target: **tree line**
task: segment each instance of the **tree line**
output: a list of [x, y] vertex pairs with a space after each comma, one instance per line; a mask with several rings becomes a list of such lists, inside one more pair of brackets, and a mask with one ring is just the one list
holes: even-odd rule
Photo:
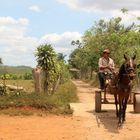
[[[88, 78], [92, 79], [92, 77], [93, 71], [97, 72], [98, 68], [98, 60], [102, 53], [103, 49], [108, 48], [109, 48], [111, 52], [111, 56], [114, 60], [117, 68], [118, 67], [122, 64], [123, 60], [124, 62], [123, 55], [125, 54], [129, 57], [130, 57], [136, 54], [137, 60], [137, 64], [140, 64], [140, 25], [133, 23], [129, 25], [124, 25], [122, 22], [122, 17], [118, 17], [114, 18], [114, 17], [106, 21], [102, 19], [101, 19], [97, 22], [95, 22], [93, 26], [86, 30], [83, 36], [82, 37], [81, 41], [77, 40], [76, 41], [72, 41], [72, 45], [76, 45], [77, 47], [71, 54], [70, 56], [69, 63], [71, 67], [79, 69], [80, 71], [81, 78]], [[139, 68], [138, 71], [140, 71]]]

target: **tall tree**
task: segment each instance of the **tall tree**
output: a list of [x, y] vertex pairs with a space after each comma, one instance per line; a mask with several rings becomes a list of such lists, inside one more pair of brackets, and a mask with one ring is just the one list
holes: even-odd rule
[[[85, 69], [87, 73], [89, 68], [90, 68], [92, 72], [94, 70], [95, 72], [98, 68], [98, 60], [101, 54], [103, 49], [108, 48], [111, 50], [111, 56], [115, 61], [116, 65], [118, 65], [118, 66], [122, 63], [123, 59], [123, 54], [132, 55], [137, 54], [137, 61], [140, 61], [140, 36], [139, 29], [140, 31], [140, 26], [136, 25], [133, 23], [127, 26], [122, 23], [122, 21], [121, 17], [116, 17], [118, 18], [112, 18], [108, 21], [105, 21], [102, 19], [97, 22], [90, 28], [86, 31], [82, 38], [82, 47], [75, 49], [70, 56], [70, 58], [69, 62], [75, 67], [81, 70]], [[84, 51], [84, 56], [83, 54]]]

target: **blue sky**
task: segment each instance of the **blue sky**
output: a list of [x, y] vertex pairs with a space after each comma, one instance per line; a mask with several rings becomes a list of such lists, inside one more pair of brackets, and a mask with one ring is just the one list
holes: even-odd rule
[[119, 0], [115, 1], [109, 0], [4, 0], [0, 0], [0, 55], [5, 65], [14, 65], [12, 66], [21, 65], [25, 65], [34, 67], [36, 64], [36, 62], [34, 54], [37, 47], [44, 42], [52, 44], [52, 45], [57, 53], [60, 52], [65, 54], [68, 56], [75, 47], [70, 45], [71, 41], [79, 39], [85, 31], [93, 25], [95, 21], [97, 21], [102, 18], [107, 19], [113, 16], [125, 16], [120, 13], [120, 9], [125, 8], [129, 9], [129, 15], [123, 18], [125, 22], [134, 21], [136, 17], [140, 15], [140, 4], [139, 0]]

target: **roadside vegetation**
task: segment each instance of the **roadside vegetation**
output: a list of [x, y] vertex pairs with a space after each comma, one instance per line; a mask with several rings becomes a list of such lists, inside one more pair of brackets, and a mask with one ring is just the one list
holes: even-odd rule
[[40, 95], [33, 93], [21, 93], [17, 94], [16, 92], [0, 96], [0, 114], [17, 115], [31, 115], [35, 114], [40, 115], [44, 115], [49, 113], [58, 114], [72, 114], [73, 111], [71, 109], [69, 105], [70, 102], [77, 102], [78, 100], [76, 93], [76, 88], [74, 84], [70, 81], [69, 81], [65, 83], [59, 86], [59, 87], [55, 93], [51, 95], [45, 94], [38, 94]]
[[[35, 55], [37, 62], [37, 68], [35, 68], [35, 71], [38, 67], [40, 70], [40, 74], [39, 79], [34, 79], [33, 75], [29, 74], [30, 71], [23, 71], [26, 73], [22, 73], [23, 77], [24, 78], [13, 79], [13, 74], [17, 76], [16, 73], [11, 74], [8, 73], [7, 68], [3, 65], [3, 73], [1, 73], [1, 79], [0, 94], [1, 92], [0, 101], [0, 113], [2, 113], [12, 115], [26, 115], [35, 114], [39, 111], [39, 114], [46, 114], [50, 113], [57, 114], [72, 114], [73, 111], [71, 109], [69, 103], [78, 101], [78, 99], [76, 93], [76, 88], [74, 84], [70, 81], [70, 75], [68, 67], [68, 63], [67, 65], [64, 60], [65, 55], [61, 54], [62, 53], [56, 54], [56, 53], [53, 49], [53, 47], [49, 44], [43, 44], [45, 45], [40, 45], [37, 49]], [[12, 86], [16, 89], [16, 87], [18, 88], [22, 86], [24, 90], [12, 90], [10, 89]], [[40, 91], [36, 90], [38, 87], [42, 89]], [[41, 84], [35, 84], [39, 82], [36, 81], [41, 81]]]

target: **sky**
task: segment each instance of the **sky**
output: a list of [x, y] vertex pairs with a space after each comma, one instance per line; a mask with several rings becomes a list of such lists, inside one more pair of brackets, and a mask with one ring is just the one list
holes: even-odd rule
[[[15, 66], [24, 65], [28, 66], [35, 67], [37, 63], [36, 60], [35, 53], [38, 46], [45, 43], [51, 44], [54, 49], [57, 53], [62, 53], [67, 56], [67, 60], [69, 55], [76, 47], [71, 45], [71, 41], [74, 40], [80, 39], [86, 30], [93, 26], [95, 22], [97, 22], [101, 19], [107, 20], [112, 17], [116, 17], [121, 16], [124, 23], [128, 23], [136, 20], [136, 16], [140, 16], [140, 0], [0, 0], [0, 58], [2, 58], [3, 64], [6, 65]], [[122, 14], [119, 10], [123, 8], [129, 9], [128, 14]], [[139, 22], [136, 23], [139, 24]]]

